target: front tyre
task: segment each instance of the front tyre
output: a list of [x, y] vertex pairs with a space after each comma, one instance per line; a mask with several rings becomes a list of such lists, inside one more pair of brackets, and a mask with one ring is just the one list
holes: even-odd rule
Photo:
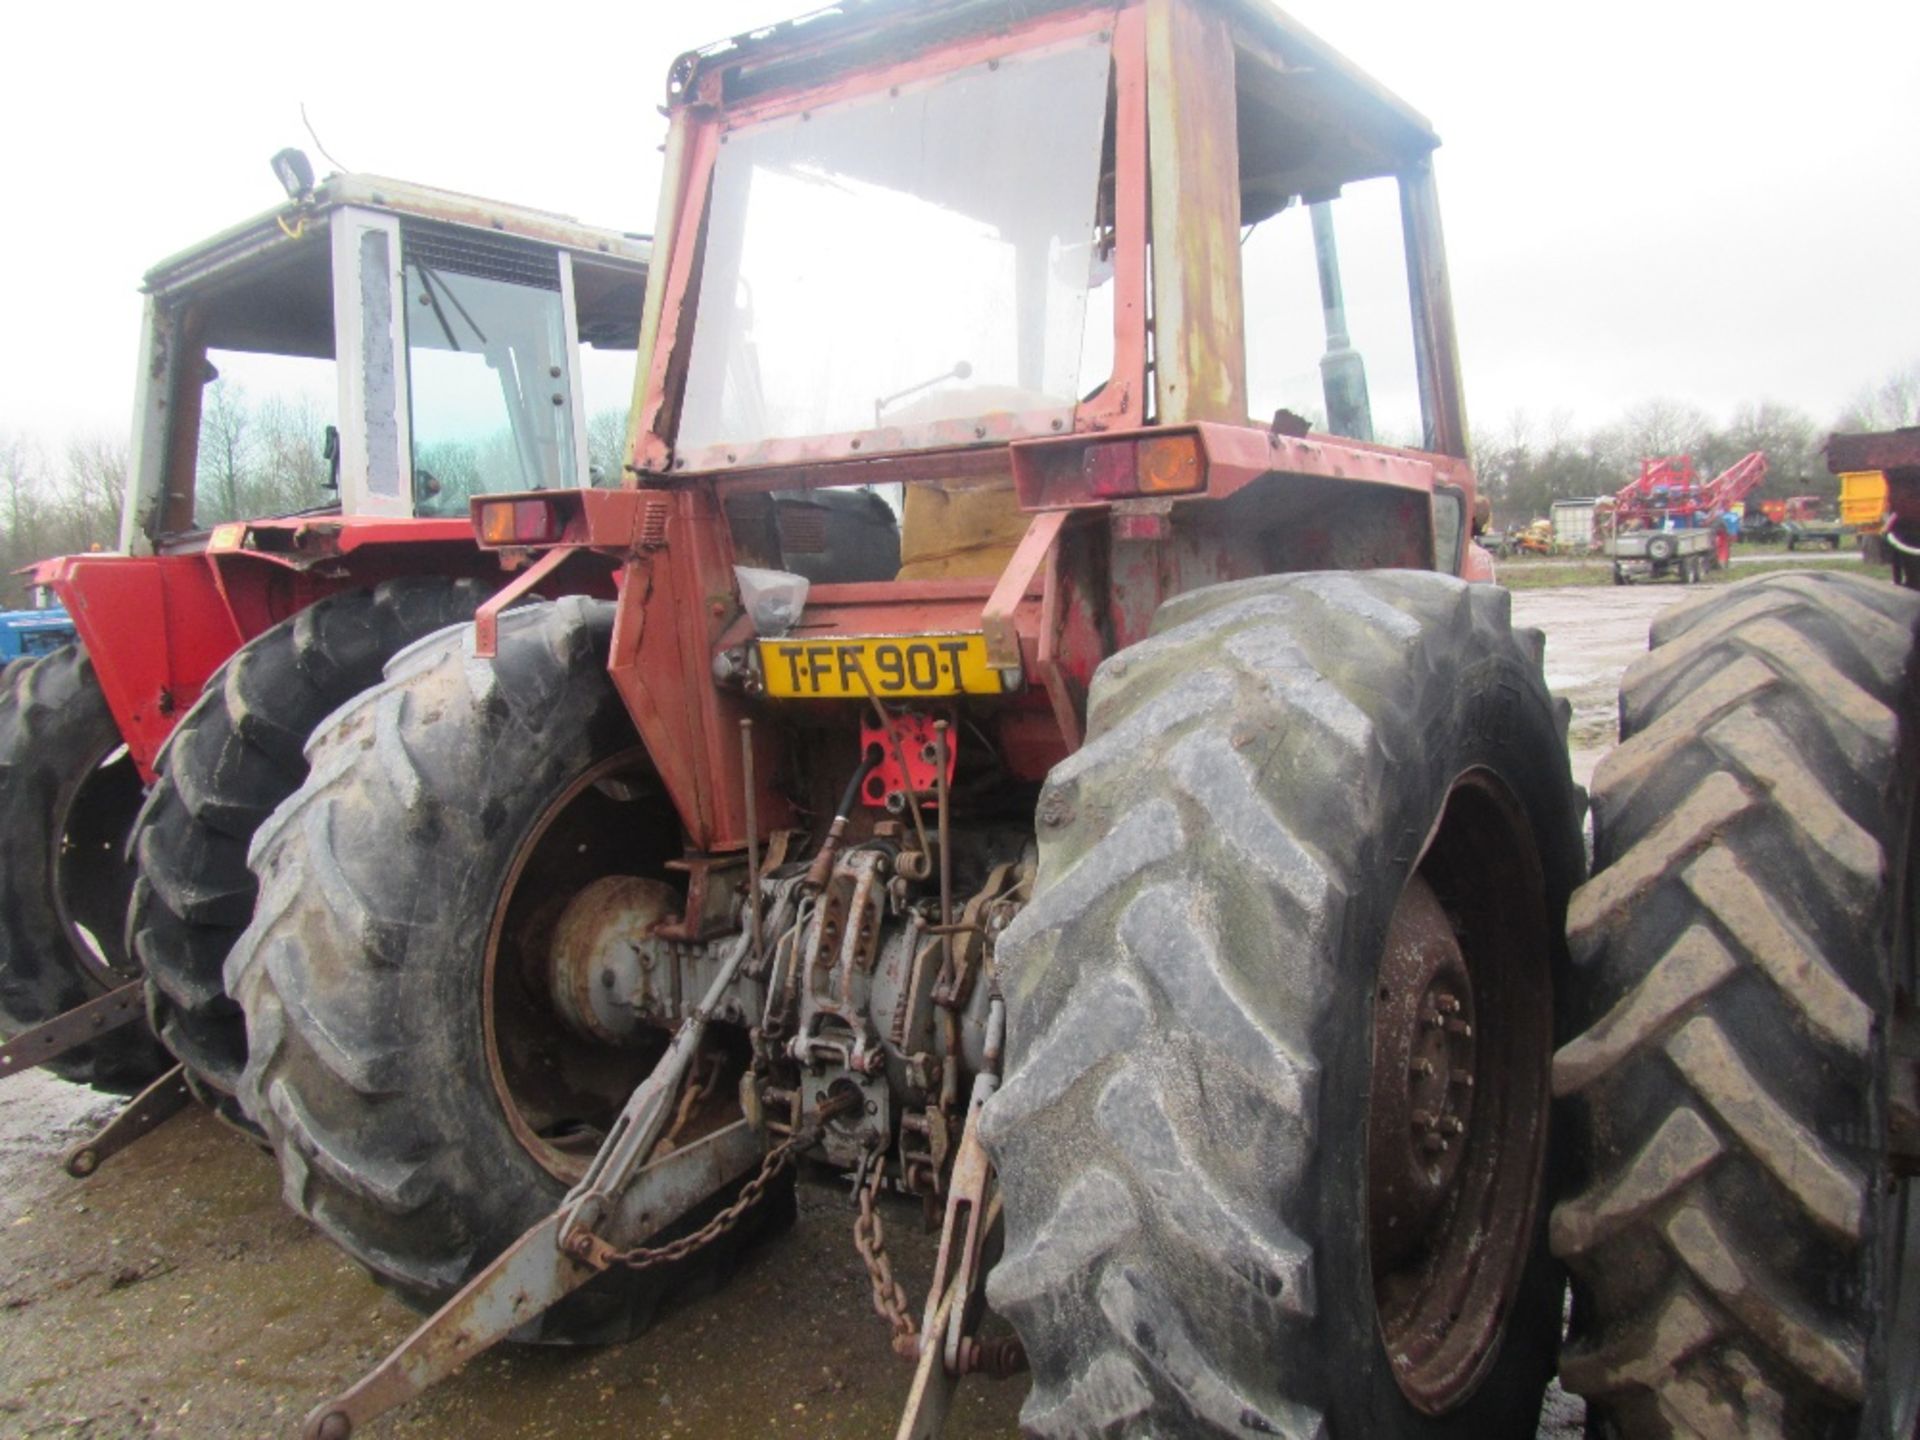
[[[10, 1034], [37, 1025], [140, 975], [123, 946], [124, 919], [134, 874], [124, 855], [126, 836], [141, 803], [141, 782], [83, 648], [70, 644], [42, 657], [10, 664], [0, 692], [0, 1031]], [[137, 1090], [165, 1067], [166, 1056], [144, 1024], [132, 1024], [64, 1054], [47, 1067], [64, 1078], [122, 1093]]]
[[1092, 687], [1088, 743], [1051, 775], [1039, 805], [1040, 869], [1035, 897], [997, 947], [1008, 1004], [1008, 1074], [982, 1121], [1004, 1187], [1007, 1240], [987, 1294], [1021, 1332], [1035, 1375], [1022, 1424], [1036, 1434], [1518, 1435], [1531, 1433], [1556, 1350], [1563, 1283], [1546, 1250], [1547, 1081], [1561, 916], [1582, 862], [1564, 719], [1541, 682], [1539, 633], [1510, 631], [1508, 592], [1425, 573], [1282, 576], [1212, 588], [1163, 606], [1151, 638], [1105, 662]]
[[[496, 659], [474, 656], [471, 626], [444, 632], [398, 657], [385, 682], [355, 698], [314, 735], [308, 780], [257, 832], [251, 859], [261, 890], [254, 918], [228, 958], [226, 982], [245, 1014], [249, 1049], [239, 1097], [274, 1145], [287, 1200], [383, 1282], [417, 1305], [436, 1306], [557, 1205], [665, 1044], [653, 1031], [624, 1046], [595, 1041], [560, 1018], [547, 977], [548, 945], [567, 903], [600, 878], [629, 874], [658, 878], [679, 850], [679, 829], [605, 670], [614, 605], [575, 597], [502, 615]], [[717, 1245], [637, 1277], [609, 1271], [518, 1336], [559, 1342], [622, 1340], [644, 1325], [661, 1294], [726, 1265], [739, 1230]]]
[[1664, 613], [1621, 690], [1622, 741], [1595, 774], [1595, 875], [1569, 909], [1575, 1037], [1555, 1058], [1554, 1089], [1568, 1099], [1578, 1186], [1553, 1216], [1553, 1241], [1576, 1280], [1572, 1340], [1562, 1371], [1603, 1436], [1804, 1435], [1908, 1440], [1920, 1408], [1920, 1209], [1888, 1153], [1894, 1065], [1913, 1065], [1910, 1021], [1895, 1018], [1916, 993], [1916, 786], [1920, 708], [1914, 661], [1920, 597], [1858, 576], [1805, 572], [1754, 579]]

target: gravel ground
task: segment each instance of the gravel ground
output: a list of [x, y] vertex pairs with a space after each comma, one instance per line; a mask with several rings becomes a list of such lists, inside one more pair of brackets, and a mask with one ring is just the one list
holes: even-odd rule
[[[410, 1331], [416, 1319], [282, 1206], [272, 1160], [201, 1112], [185, 1113], [84, 1181], [68, 1180], [56, 1165], [63, 1148], [112, 1114], [115, 1102], [35, 1072], [0, 1085], [0, 1436], [286, 1437], [309, 1406], [355, 1378]], [[803, 1184], [800, 1220], [791, 1232], [759, 1249], [725, 1289], [680, 1305], [640, 1342], [597, 1352], [498, 1350], [369, 1433], [488, 1440], [644, 1433], [673, 1437], [889, 1435], [909, 1379], [869, 1309], [866, 1279], [849, 1241], [851, 1217], [842, 1189]], [[1570, 742], [1577, 779], [1584, 784], [1612, 739], [1617, 675], [1643, 647], [1651, 615], [1682, 596], [1667, 588], [1535, 590], [1515, 596], [1515, 621], [1546, 629], [1548, 684], [1575, 706]], [[1022, 1386], [967, 1381], [947, 1433], [956, 1440], [1014, 1434]], [[911, 1210], [899, 1208], [888, 1231], [908, 1291], [922, 1293], [933, 1249]], [[1580, 1434], [1581, 1405], [1553, 1390], [1539, 1435], [1568, 1440]]]

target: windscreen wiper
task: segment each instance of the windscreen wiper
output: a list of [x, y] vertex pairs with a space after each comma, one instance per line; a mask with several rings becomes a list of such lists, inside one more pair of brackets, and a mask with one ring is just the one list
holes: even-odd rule
[[483, 348], [489, 343], [485, 333], [460, 301], [454, 291], [438, 273], [426, 265], [417, 261], [413, 264], [420, 276], [424, 293], [450, 347], [457, 352], [462, 351], [440, 302], [438, 291], [459, 314], [479, 340]]

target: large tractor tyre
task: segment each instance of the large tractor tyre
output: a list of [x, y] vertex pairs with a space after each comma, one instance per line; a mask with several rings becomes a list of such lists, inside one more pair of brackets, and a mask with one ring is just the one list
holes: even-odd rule
[[421, 576], [327, 597], [253, 639], [216, 672], [159, 753], [156, 778], [133, 832], [132, 851], [139, 870], [126, 920], [127, 945], [147, 975], [149, 1012], [154, 1030], [183, 1063], [195, 1092], [227, 1119], [252, 1130], [233, 1098], [246, 1057], [245, 1021], [225, 990], [222, 974], [227, 955], [253, 913], [256, 888], [246, 857], [254, 831], [307, 775], [304, 745], [317, 726], [334, 710], [380, 680], [384, 665], [407, 644], [470, 617], [488, 592], [478, 580]]
[[[550, 939], [568, 902], [607, 875], [660, 876], [680, 850], [678, 824], [605, 671], [614, 605], [575, 597], [504, 614], [494, 661], [475, 656], [471, 626], [430, 638], [395, 659], [384, 682], [341, 708], [310, 742], [308, 781], [258, 829], [251, 859], [261, 887], [255, 917], [228, 957], [227, 984], [246, 1016], [249, 1051], [239, 1096], [275, 1148], [287, 1201], [404, 1299], [434, 1307], [558, 1205], [666, 1044], [662, 1034], [643, 1044], [601, 1044], [562, 1021], [548, 977]], [[723, 1240], [674, 1265], [603, 1275], [517, 1335], [525, 1341], [590, 1344], [625, 1339], [643, 1328], [663, 1294], [715, 1276], [749, 1235], [792, 1217], [789, 1184]]]
[[[141, 782], [83, 649], [71, 644], [45, 656], [11, 665], [0, 693], [0, 1029], [16, 1034], [139, 977], [123, 946], [124, 915], [134, 876], [124, 854], [126, 837], [141, 803]], [[48, 1067], [62, 1077], [124, 1094], [138, 1089], [165, 1068], [166, 1054], [144, 1025], [133, 1023], [62, 1056]]]
[[1274, 577], [1211, 588], [1165, 604], [1150, 638], [1104, 663], [1093, 682], [1087, 744], [1051, 774], [1039, 802], [1040, 871], [1034, 898], [996, 947], [1008, 1008], [1006, 1081], [984, 1109], [983, 1131], [1004, 1188], [1005, 1254], [987, 1282], [989, 1301], [1019, 1329], [1034, 1372], [1022, 1425], [1038, 1436], [1324, 1434], [1341, 1437], [1531, 1435], [1556, 1356], [1564, 1282], [1546, 1247], [1548, 1079], [1563, 910], [1584, 862], [1564, 740], [1567, 713], [1544, 689], [1539, 631], [1512, 632], [1507, 591], [1421, 572]]
[[1895, 1004], [1915, 993], [1915, 788], [1920, 698], [1913, 661], [1920, 598], [1862, 577], [1803, 573], [1756, 578], [1661, 616], [1650, 653], [1627, 671], [1621, 696], [1622, 741], [1596, 772], [1594, 876], [1569, 909], [1574, 1039], [1555, 1056], [1554, 1089], [1568, 1099], [1576, 1186], [1553, 1216], [1553, 1244], [1575, 1275], [1573, 1330], [1562, 1381], [1586, 1397], [1598, 1434], [1622, 1436], [1715, 1435], [1912, 1436], [1920, 1355], [1920, 1246], [1911, 1183], [1895, 1179], [1887, 1152]]

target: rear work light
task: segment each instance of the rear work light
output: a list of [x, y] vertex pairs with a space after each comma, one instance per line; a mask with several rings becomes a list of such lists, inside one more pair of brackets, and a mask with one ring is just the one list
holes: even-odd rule
[[558, 506], [548, 499], [516, 499], [482, 502], [477, 507], [478, 530], [482, 544], [497, 546], [549, 544], [559, 540], [563, 528]]

